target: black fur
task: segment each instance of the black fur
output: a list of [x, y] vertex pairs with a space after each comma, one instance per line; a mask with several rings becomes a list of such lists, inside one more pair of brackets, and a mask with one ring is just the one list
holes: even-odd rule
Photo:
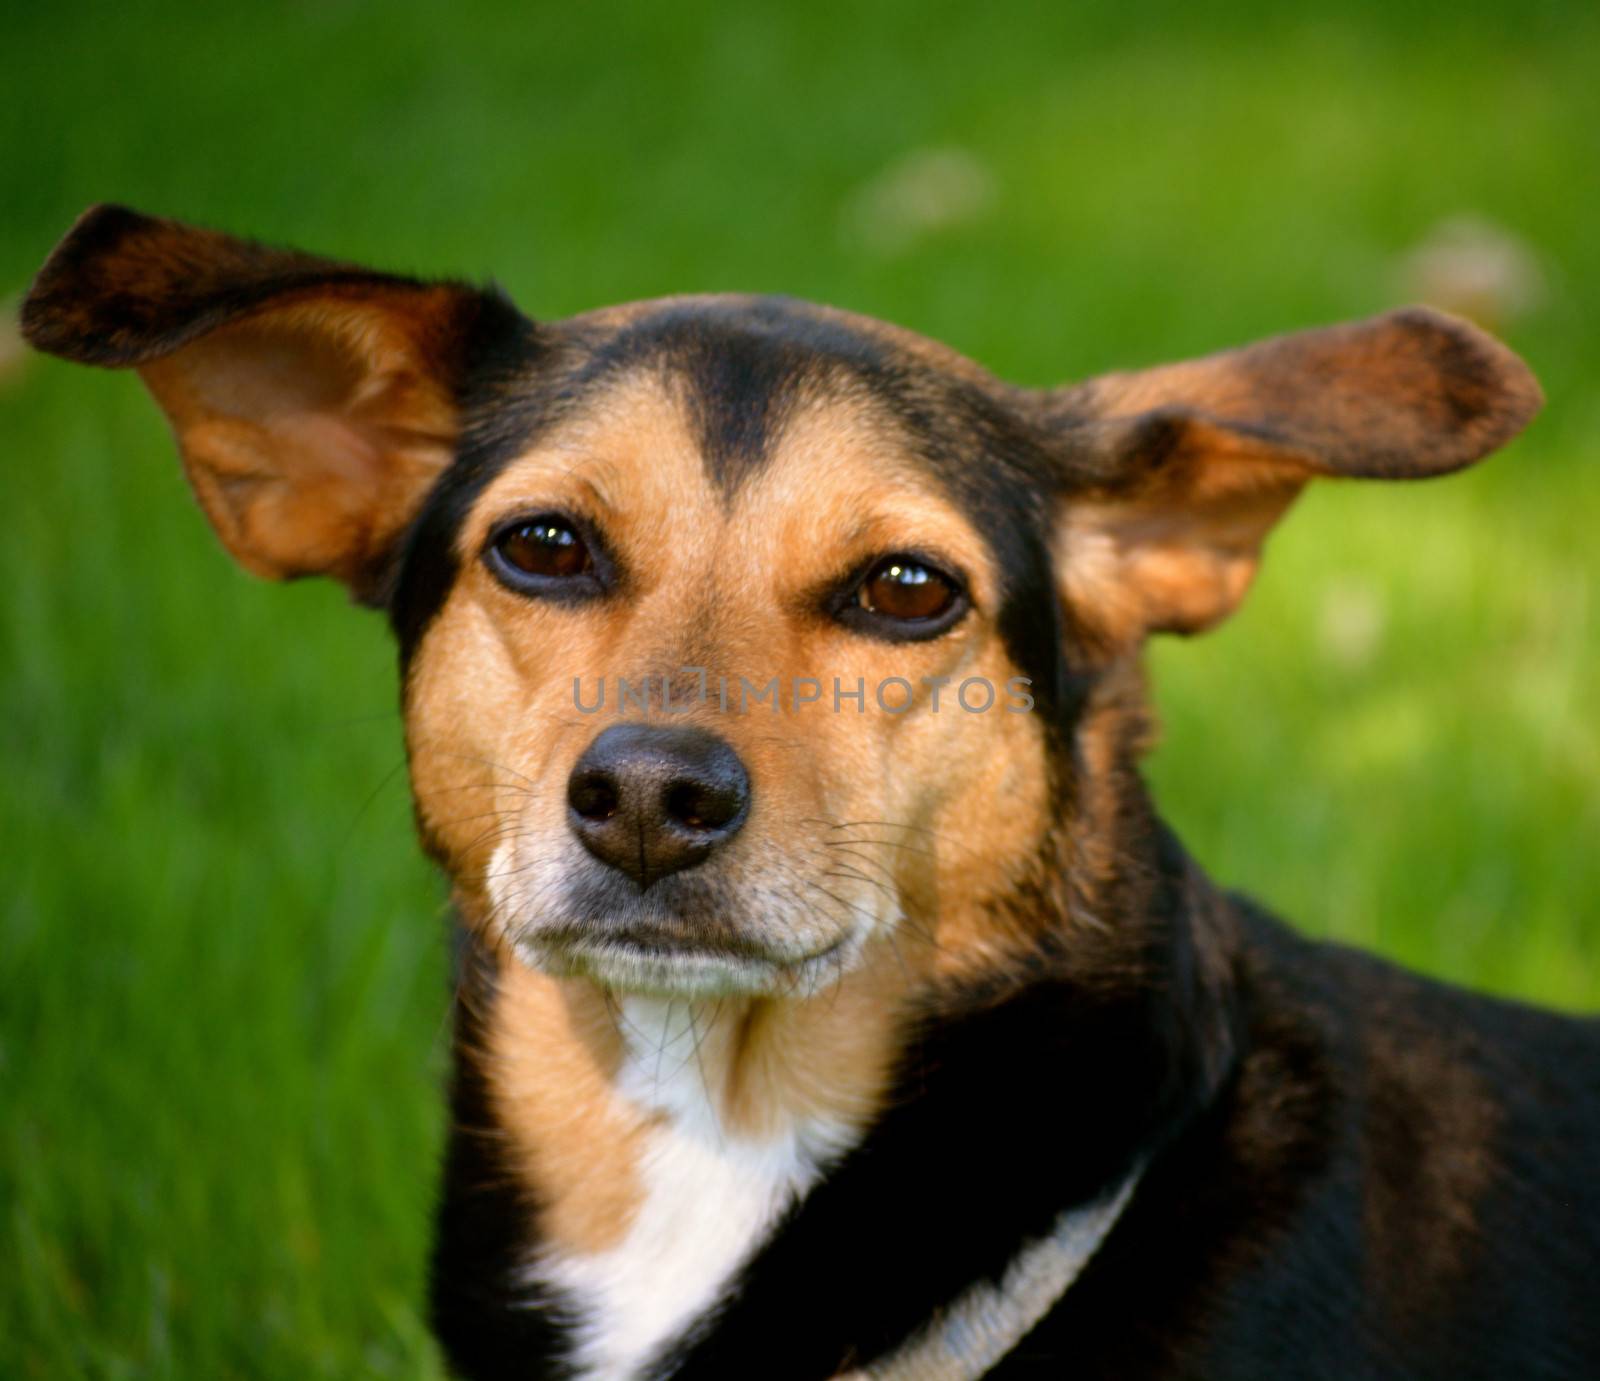
[[[1575, 1378], [1600, 1375], [1600, 1313], [1592, 1263], [1600, 1258], [1600, 1192], [1589, 1169], [1598, 1136], [1594, 1098], [1600, 1087], [1600, 1033], [1595, 1026], [1457, 992], [1346, 949], [1303, 941], [1246, 904], [1238, 904], [1244, 936], [1236, 958], [1235, 994], [1244, 1033], [1239, 1058], [1218, 1099], [1151, 1165], [1123, 1221], [1048, 1319], [992, 1375], [1008, 1380], [1069, 1374], [1089, 1378], [1371, 1379]], [[1483, 1158], [1482, 1192], [1463, 1218], [1440, 1199], [1433, 1161], [1454, 1156]], [[1493, 1129], [1483, 1145], [1452, 1145], [1464, 1085], [1476, 1085]], [[1397, 1053], [1421, 1039], [1440, 1044], [1439, 1068], [1396, 1073]]]

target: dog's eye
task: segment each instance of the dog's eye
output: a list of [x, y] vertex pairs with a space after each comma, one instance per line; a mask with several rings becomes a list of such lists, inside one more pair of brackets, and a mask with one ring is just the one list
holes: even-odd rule
[[960, 582], [927, 561], [908, 553], [897, 553], [876, 561], [855, 584], [842, 607], [836, 605], [836, 615], [842, 622], [877, 636], [898, 640], [921, 640], [937, 636], [959, 621], [969, 604]]
[[861, 585], [857, 597], [858, 604], [866, 610], [899, 620], [927, 620], [937, 618], [951, 607], [956, 597], [956, 591], [950, 582], [939, 573], [909, 557], [890, 557], [875, 566]]
[[502, 532], [496, 542], [496, 549], [507, 563], [526, 574], [556, 578], [580, 575], [593, 567], [587, 546], [579, 535], [558, 518], [540, 518]]
[[485, 561], [503, 582], [520, 591], [542, 592], [559, 588], [568, 589], [594, 581], [596, 563], [587, 542], [571, 521], [553, 513], [511, 523], [494, 534], [485, 552]]

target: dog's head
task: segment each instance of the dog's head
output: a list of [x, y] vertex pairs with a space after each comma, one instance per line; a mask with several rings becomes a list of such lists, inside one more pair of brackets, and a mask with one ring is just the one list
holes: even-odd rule
[[86, 214], [44, 267], [23, 310], [35, 346], [83, 362], [136, 368], [172, 422], [194, 491], [228, 550], [250, 571], [276, 577], [329, 573], [390, 614], [402, 649], [406, 730], [420, 827], [474, 924], [536, 966], [621, 988], [673, 993], [804, 992], [887, 944], [912, 965], [958, 964], [1003, 942], [1005, 900], [1028, 894], [1085, 824], [1094, 781], [1114, 768], [1094, 733], [1096, 691], [1154, 630], [1196, 632], [1224, 617], [1244, 595], [1268, 530], [1312, 476], [1420, 477], [1461, 468], [1509, 439], [1539, 406], [1538, 387], [1517, 358], [1467, 324], [1423, 309], [1281, 338], [1208, 358], [1041, 392], [1008, 387], [947, 348], [880, 323], [782, 299], [674, 298], [536, 324], [492, 291], [396, 278], [105, 207]]

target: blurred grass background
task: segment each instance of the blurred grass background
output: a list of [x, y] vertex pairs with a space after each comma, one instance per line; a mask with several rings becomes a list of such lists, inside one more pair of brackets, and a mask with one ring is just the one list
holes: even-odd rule
[[[1249, 888], [1311, 930], [1374, 946], [1448, 979], [1579, 1009], [1600, 1003], [1600, 653], [1595, 640], [1600, 390], [1600, 11], [1581, 3], [1280, 5], [813, 3], [792, 7], [423, 5], [404, 0], [7, 8], [0, 72], [0, 294], [17, 291], [79, 209], [104, 198], [395, 269], [497, 277], [536, 315], [679, 290], [779, 290], [906, 322], [1030, 384], [1179, 356], [1427, 296], [1473, 293], [1544, 379], [1551, 405], [1529, 436], [1483, 469], [1434, 485], [1326, 487], [1308, 497], [1275, 541], [1252, 603], [1225, 631], [1153, 655], [1168, 737], [1151, 768], [1170, 818], [1219, 879]], [[269, 589], [231, 569], [186, 494], [161, 420], [134, 380], [22, 357], [0, 343], [0, 650], [0, 838], [0, 1374], [9, 1377], [416, 1377], [436, 1370], [419, 1308], [441, 1109], [447, 959], [441, 890], [412, 845], [389, 646], [381, 622], [316, 584]], [[1487, 287], [1449, 254], [1461, 234], [1489, 258]]]

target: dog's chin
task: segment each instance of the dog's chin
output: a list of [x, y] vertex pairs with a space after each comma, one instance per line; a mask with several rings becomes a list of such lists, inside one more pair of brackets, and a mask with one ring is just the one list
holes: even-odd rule
[[625, 932], [563, 932], [533, 932], [518, 939], [515, 946], [519, 958], [530, 966], [555, 977], [586, 979], [618, 993], [678, 998], [715, 998], [735, 996], [809, 996], [821, 991], [844, 970], [843, 955], [851, 941], [844, 935], [814, 953], [792, 957], [709, 943], [702, 945]]

